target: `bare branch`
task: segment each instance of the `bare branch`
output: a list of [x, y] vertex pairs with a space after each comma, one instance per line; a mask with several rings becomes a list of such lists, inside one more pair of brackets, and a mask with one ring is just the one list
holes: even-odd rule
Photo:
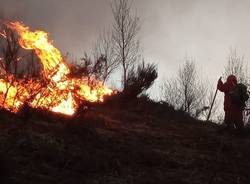
[[113, 14], [114, 20], [112, 32], [112, 38], [114, 42], [114, 48], [115, 54], [118, 58], [115, 60], [119, 61], [123, 71], [123, 86], [125, 90], [127, 83], [127, 78], [128, 72], [133, 65], [134, 65], [138, 58], [139, 54], [139, 43], [137, 39], [137, 35], [140, 29], [139, 21], [138, 17], [131, 14], [132, 4], [130, 1], [126, 0], [118, 0], [116, 1], [114, 0], [111, 6]]
[[193, 59], [187, 59], [186, 57], [186, 61], [185, 64], [181, 67], [179, 69], [176, 77], [165, 82], [163, 84], [161, 88], [163, 94], [162, 94], [164, 99], [163, 100], [173, 107], [178, 110], [182, 110], [186, 112], [195, 117], [199, 117], [204, 110], [205, 104], [205, 100], [207, 92], [207, 87], [203, 84], [199, 78], [197, 71], [197, 68]]
[[232, 50], [232, 48], [228, 57], [228, 61], [226, 66], [225, 67], [224, 76], [226, 77], [232, 74], [236, 76], [239, 82], [248, 84], [247, 65], [246, 67], [245, 59], [243, 55], [241, 56], [237, 53], [236, 49]]
[[100, 77], [104, 84], [107, 81], [110, 76], [117, 68], [119, 64], [119, 61], [117, 56], [116, 55], [114, 47], [114, 42], [112, 38], [112, 35], [110, 30], [105, 30], [105, 29], [101, 31], [98, 39], [95, 45], [94, 52], [94, 54], [95, 60], [102, 64], [101, 72], [101, 76]]

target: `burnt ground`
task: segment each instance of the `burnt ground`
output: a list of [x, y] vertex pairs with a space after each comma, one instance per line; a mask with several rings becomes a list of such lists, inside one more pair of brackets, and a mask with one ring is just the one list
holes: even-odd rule
[[155, 105], [150, 107], [133, 105], [133, 108], [125, 106], [121, 108], [105, 106], [91, 108], [83, 112], [81, 116], [73, 118], [66, 118], [43, 113], [29, 111], [25, 116], [14, 115], [5, 111], [0, 112], [0, 183], [29, 184], [117, 184], [154, 184], [158, 183], [187, 184], [205, 183], [210, 184], [229, 184], [234, 183], [243, 184], [250, 183], [250, 136], [242, 137], [228, 133], [218, 134], [218, 127], [212, 123], [197, 121], [180, 112], [176, 112], [163, 105]]

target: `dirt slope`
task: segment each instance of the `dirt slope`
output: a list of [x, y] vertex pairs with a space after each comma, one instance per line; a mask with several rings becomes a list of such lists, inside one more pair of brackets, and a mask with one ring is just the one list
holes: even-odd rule
[[167, 183], [176, 184], [215, 183], [228, 184], [235, 183], [244, 184], [250, 183], [250, 138], [226, 134], [218, 134], [218, 127], [212, 124], [198, 121], [186, 116], [173, 112], [163, 110], [159, 114], [137, 109], [129, 111], [125, 108], [96, 107], [84, 112], [81, 117], [70, 119], [28, 112], [28, 116], [21, 117], [2, 111], [0, 123], [0, 175], [1, 183], [34, 184], [53, 184], [57, 183], [64, 184], [135, 184], [146, 184]]

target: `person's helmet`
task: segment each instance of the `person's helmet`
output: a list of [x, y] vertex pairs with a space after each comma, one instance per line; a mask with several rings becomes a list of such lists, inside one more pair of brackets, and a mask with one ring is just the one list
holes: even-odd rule
[[227, 82], [231, 83], [235, 83], [236, 84], [237, 83], [237, 79], [235, 75], [229, 75], [227, 78]]

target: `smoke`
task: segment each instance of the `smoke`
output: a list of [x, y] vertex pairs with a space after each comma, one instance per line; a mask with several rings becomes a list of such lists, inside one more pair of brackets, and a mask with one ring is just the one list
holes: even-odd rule
[[[227, 59], [229, 52], [229, 48], [236, 48], [240, 53], [245, 54], [246, 60], [249, 59], [250, 48], [247, 40], [250, 40], [250, 26], [248, 23], [248, 17], [250, 17], [250, 1], [246, 0], [237, 1], [233, 0], [202, 0], [134, 0], [134, 7], [142, 21], [142, 28], [140, 32], [141, 44], [143, 51], [144, 59], [154, 62], [159, 63], [160, 77], [173, 75], [177, 70], [178, 66], [182, 64], [186, 56], [194, 57], [199, 65], [203, 67], [205, 74], [215, 81], [222, 71]], [[110, 9], [110, 0], [25, 0], [0, 0], [0, 15], [3, 14], [7, 19], [21, 20], [33, 29], [41, 29], [50, 33], [50, 37], [54, 40], [56, 46], [65, 53], [68, 51], [72, 54], [78, 57], [82, 56], [84, 51], [89, 51], [97, 37], [98, 33], [101, 28], [110, 26], [112, 19], [112, 13]]]
[[65, 0], [21, 0], [23, 1], [15, 0], [0, 0], [1, 7], [0, 11], [3, 17], [8, 20], [15, 20], [22, 21], [33, 29], [41, 29], [46, 31], [50, 33], [50, 37], [55, 41], [55, 45], [65, 52], [69, 52], [73, 54], [82, 55], [84, 51], [90, 49], [95, 39], [98, 34], [99, 30], [109, 22], [110, 17], [110, 13], [109, 5], [108, 1], [98, 0], [75, 0], [71, 1]]

